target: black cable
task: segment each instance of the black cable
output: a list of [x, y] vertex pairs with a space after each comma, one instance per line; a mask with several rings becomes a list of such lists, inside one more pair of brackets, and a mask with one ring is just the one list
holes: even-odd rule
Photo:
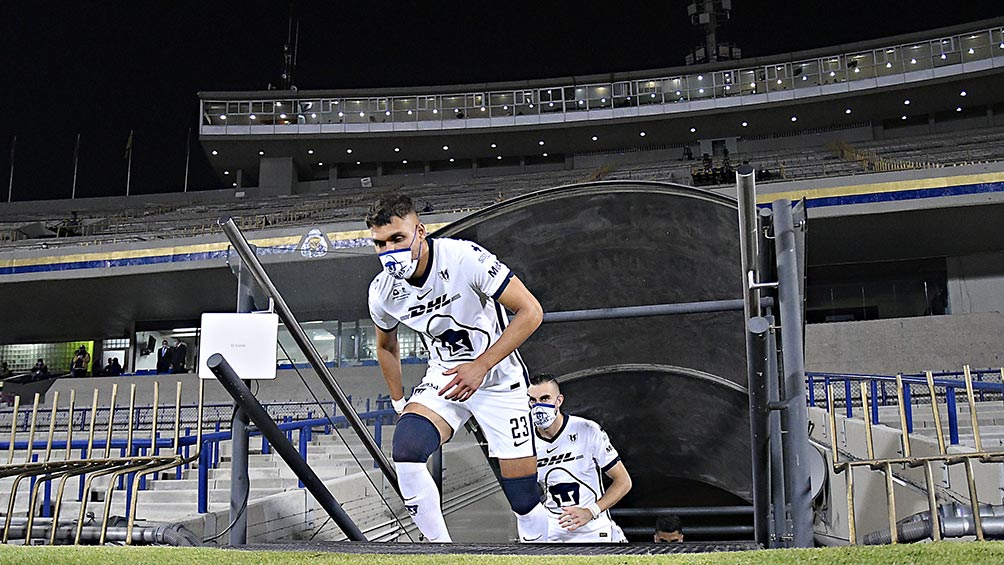
[[[294, 362], [292, 367], [312, 397], [326, 419], [332, 427], [332, 430], [339, 439], [348, 449], [350, 455], [362, 472], [388, 510], [395, 521], [411, 542], [415, 541], [410, 535], [398, 516], [391, 507], [389, 502], [383, 495], [381, 490], [369, 476], [361, 462], [342, 436], [332, 418], [327, 412], [325, 408], [306, 381]], [[327, 523], [326, 520], [316, 532], [309, 539], [313, 539]], [[280, 341], [279, 346], [283, 353], [288, 359], [289, 355]]]

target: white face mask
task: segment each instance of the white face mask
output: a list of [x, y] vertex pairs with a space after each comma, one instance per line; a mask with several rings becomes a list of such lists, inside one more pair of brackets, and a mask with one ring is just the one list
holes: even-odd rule
[[410, 278], [417, 271], [418, 262], [417, 258], [412, 259], [412, 246], [417, 238], [417, 227], [412, 241], [407, 248], [388, 251], [378, 254], [378, 258], [386, 271], [390, 276], [400, 280], [404, 280]]
[[557, 409], [554, 404], [538, 403], [531, 407], [531, 418], [536, 428], [546, 429], [554, 423], [557, 417]]

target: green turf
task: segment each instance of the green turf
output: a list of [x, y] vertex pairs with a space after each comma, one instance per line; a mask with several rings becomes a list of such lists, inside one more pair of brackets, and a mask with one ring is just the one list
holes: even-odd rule
[[896, 546], [829, 548], [806, 550], [779, 550], [689, 555], [572, 557], [562, 556], [418, 555], [354, 555], [308, 552], [254, 552], [200, 548], [140, 547], [77, 547], [67, 546], [45, 547], [0, 546], [0, 564], [37, 565], [43, 564], [90, 565], [186, 565], [205, 563], [216, 565], [289, 564], [295, 563], [326, 564], [353, 563], [379, 565], [391, 563], [406, 563], [410, 565], [465, 564], [479, 565], [526, 564], [532, 565], [585, 563], [591, 565], [614, 565], [632, 562], [715, 565], [720, 564], [829, 564], [894, 563], [899, 564], [932, 563], [940, 564], [971, 563], [1004, 564], [1004, 542], [945, 542]]

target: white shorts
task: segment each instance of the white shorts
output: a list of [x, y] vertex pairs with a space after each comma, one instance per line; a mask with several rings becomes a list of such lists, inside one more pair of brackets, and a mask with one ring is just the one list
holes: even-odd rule
[[570, 531], [560, 526], [557, 516], [548, 516], [547, 532], [546, 539], [548, 543], [628, 543], [620, 527], [611, 520], [604, 514], [574, 531]]
[[442, 375], [439, 368], [430, 368], [407, 402], [419, 403], [432, 410], [445, 420], [455, 432], [463, 426], [469, 417], [473, 416], [486, 437], [490, 456], [500, 459], [515, 459], [535, 456], [535, 439], [529, 412], [529, 400], [526, 383], [522, 376], [501, 379], [498, 384], [480, 388], [469, 398], [462, 402], [447, 399], [437, 393], [453, 379], [453, 375]]

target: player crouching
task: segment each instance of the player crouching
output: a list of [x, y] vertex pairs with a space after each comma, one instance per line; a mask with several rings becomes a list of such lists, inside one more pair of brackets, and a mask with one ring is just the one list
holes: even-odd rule
[[[627, 541], [622, 531], [612, 520], [607, 511], [630, 491], [633, 482], [607, 435], [597, 423], [587, 419], [561, 413], [562, 396], [557, 382], [552, 375], [537, 375], [532, 378], [529, 390], [531, 409], [536, 435], [542, 441], [537, 448], [538, 481], [544, 486], [546, 499], [545, 507], [549, 514], [546, 538], [547, 542], [595, 543]], [[606, 474], [613, 481], [605, 493], [600, 471]]]

